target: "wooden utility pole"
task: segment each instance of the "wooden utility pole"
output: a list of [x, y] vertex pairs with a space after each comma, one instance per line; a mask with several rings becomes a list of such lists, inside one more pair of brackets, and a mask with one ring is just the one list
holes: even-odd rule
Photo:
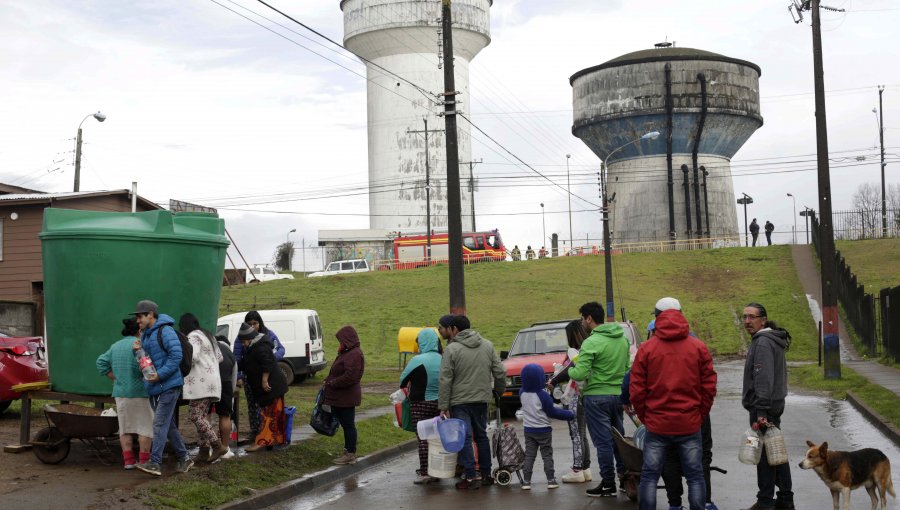
[[427, 117], [423, 119], [424, 123], [424, 130], [411, 130], [407, 129], [407, 134], [416, 134], [423, 133], [425, 141], [425, 162], [426, 178], [425, 182], [426, 198], [426, 221], [427, 231], [426, 238], [427, 242], [426, 247], [426, 262], [431, 262], [431, 234], [432, 230], [431, 226], [430, 205], [430, 162], [428, 136], [429, 132], [442, 132], [442, 130], [429, 130], [428, 127]]
[[475, 216], [475, 203], [474, 199], [475, 195], [475, 189], [473, 171], [474, 164], [478, 164], [483, 163], [483, 159], [480, 159], [471, 161], [459, 163], [462, 165], [469, 165], [469, 186], [471, 210], [471, 232], [477, 232]]
[[448, 219], [449, 281], [450, 313], [461, 315], [466, 315], [464, 275], [462, 248], [461, 204], [460, 193], [458, 143], [456, 108], [456, 97], [458, 93], [455, 89], [454, 61], [452, 37], [451, 0], [442, 0], [443, 67], [444, 71], [444, 107], [446, 143], [447, 185]]
[[881, 178], [881, 198], [882, 232], [882, 237], [887, 238], [886, 194], [885, 183], [885, 158], [884, 137], [883, 114], [883, 105], [882, 98], [884, 90], [884, 85], [878, 87], [879, 93], [879, 129], [880, 145], [881, 149], [880, 154]]

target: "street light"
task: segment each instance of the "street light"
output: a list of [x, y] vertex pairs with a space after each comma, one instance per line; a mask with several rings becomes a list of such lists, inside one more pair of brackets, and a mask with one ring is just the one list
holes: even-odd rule
[[661, 134], [657, 131], [649, 132], [614, 149], [608, 153], [606, 157], [602, 162], [601, 179], [602, 197], [603, 219], [603, 233], [605, 276], [607, 303], [607, 322], [615, 322], [615, 314], [612, 275], [612, 268], [610, 252], [611, 238], [610, 234], [608, 212], [609, 208], [606, 181], [607, 183], [608, 162], [613, 154], [629, 145], [650, 139], [655, 139]]
[[570, 230], [569, 249], [571, 254], [573, 247], [573, 231], [572, 226], [571, 203], [571, 190], [570, 183], [569, 160], [572, 154], [566, 154], [567, 174], [567, 185], [568, 207], [569, 222]]
[[75, 164], [74, 187], [74, 191], [77, 192], [80, 190], [80, 177], [81, 157], [82, 135], [82, 125], [84, 121], [93, 116], [97, 121], [102, 122], [106, 120], [106, 115], [99, 111], [95, 113], [87, 115], [79, 124], [77, 132], [76, 143]]
[[542, 232], [543, 236], [542, 241], [542, 246], [545, 245], [546, 241], [546, 229], [545, 224], [544, 207], [544, 203], [540, 203], [541, 210], [542, 214]]
[[289, 230], [286, 236], [286, 243], [288, 246], [289, 251], [288, 256], [288, 271], [292, 271], [292, 260], [293, 246], [291, 246], [289, 240], [290, 234], [296, 232], [296, 228]]
[[753, 203], [753, 198], [746, 194], [742, 192], [743, 198], [737, 199], [737, 203], [744, 206], [745, 226], [745, 247], [749, 247], [748, 234], [747, 211], [747, 205]]
[[793, 240], [793, 244], [797, 244], [796, 233], [796, 219], [797, 215], [796, 208], [796, 201], [795, 197], [791, 193], [787, 193], [786, 196], [791, 197], [793, 201], [793, 211], [794, 223]]
[[812, 209], [804, 205], [804, 211], [799, 212], [800, 216], [805, 216], [806, 225], [805, 230], [806, 228], [806, 244], [809, 244], [809, 217], [812, 216]]

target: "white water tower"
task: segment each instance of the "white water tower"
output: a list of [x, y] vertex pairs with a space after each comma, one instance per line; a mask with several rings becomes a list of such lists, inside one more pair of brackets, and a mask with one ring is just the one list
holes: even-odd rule
[[[436, 115], [444, 109], [435, 95], [444, 92], [440, 27], [441, 5], [440, 0], [341, 0], [340, 7], [344, 15], [344, 46], [367, 60], [367, 105], [370, 229], [426, 231], [426, 152], [424, 135], [407, 132], [424, 130], [423, 118], [428, 117], [428, 131], [444, 129], [444, 118]], [[469, 61], [491, 41], [489, 11], [493, 0], [453, 0], [451, 5], [456, 89], [460, 92], [458, 110], [469, 114]], [[443, 132], [430, 132], [428, 136], [428, 146], [431, 222], [432, 229], [447, 230], [445, 138]], [[462, 225], [472, 225], [468, 165], [460, 165]], [[459, 162], [471, 162], [470, 127], [464, 119], [458, 119]], [[426, 95], [385, 69], [432, 93]]]

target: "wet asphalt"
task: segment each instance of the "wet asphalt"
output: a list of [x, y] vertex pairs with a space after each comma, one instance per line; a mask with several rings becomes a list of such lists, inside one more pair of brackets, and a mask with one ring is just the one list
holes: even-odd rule
[[[455, 480], [443, 480], [436, 484], [417, 486], [412, 483], [418, 463], [416, 452], [408, 453], [344, 480], [273, 507], [282, 510], [335, 509], [390, 509], [435, 510], [526, 508], [590, 508], [594, 509], [637, 508], [623, 493], [615, 498], [590, 498], [583, 491], [593, 487], [598, 479], [596, 464], [593, 470], [596, 482], [583, 484], [563, 484], [556, 490], [547, 489], [540, 458], [536, 461], [532, 490], [523, 492], [515, 476], [511, 485], [485, 487], [476, 491], [457, 491], [453, 485]], [[806, 510], [832, 509], [830, 492], [814, 472], [800, 469], [798, 465], [807, 451], [806, 438], [816, 442], [827, 441], [832, 449], [843, 450], [872, 447], [881, 449], [891, 460], [895, 490], [900, 490], [900, 450], [846, 402], [818, 396], [790, 393], [782, 423], [788, 447], [796, 508]], [[718, 393], [711, 415], [713, 427], [713, 464], [727, 470], [727, 474], [713, 473], [713, 500], [721, 510], [735, 510], [749, 507], [754, 503], [757, 489], [755, 467], [741, 464], [737, 457], [740, 436], [748, 426], [747, 412], [740, 406], [740, 389], [743, 364], [740, 360], [716, 365], [719, 376]], [[555, 421], [553, 444], [557, 478], [567, 472], [573, 457], [565, 423]], [[852, 492], [852, 509], [870, 509], [870, 499], [863, 488]], [[668, 510], [664, 490], [658, 490], [657, 509]], [[900, 501], [888, 497], [888, 509], [900, 510]], [[633, 432], [634, 427], [626, 422], [626, 436]], [[517, 431], [521, 441], [521, 425], [519, 421]]]

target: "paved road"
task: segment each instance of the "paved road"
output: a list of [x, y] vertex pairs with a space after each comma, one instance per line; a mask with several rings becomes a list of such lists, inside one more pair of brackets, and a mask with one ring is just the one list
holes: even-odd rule
[[[411, 484], [418, 461], [415, 453], [410, 453], [331, 486], [275, 507], [279, 509], [302, 510], [318, 508], [355, 510], [364, 509], [458, 510], [464, 505], [467, 510], [474, 507], [493, 508], [539, 508], [549, 510], [553, 508], [636, 508], [623, 494], [616, 498], [588, 498], [583, 491], [593, 485], [565, 485], [555, 490], [547, 490], [538, 459], [531, 491], [520, 491], [517, 481], [506, 487], [492, 486], [476, 491], [457, 492], [451, 480], [423, 487]], [[797, 466], [806, 451], [805, 440], [826, 441], [834, 449], [880, 448], [889, 457], [894, 468], [893, 480], [896, 488], [900, 490], [900, 451], [847, 403], [826, 398], [791, 393], [788, 398], [787, 411], [783, 423], [790, 454], [797, 508], [803, 510], [831, 509], [830, 492], [813, 472], [800, 470]], [[755, 468], [737, 462], [738, 438], [747, 427], [747, 413], [740, 407], [741, 361], [718, 364], [719, 380], [718, 395], [712, 414], [714, 445], [713, 464], [728, 470], [728, 475], [713, 473], [713, 496], [720, 509], [731, 510], [748, 507], [753, 503], [756, 491]], [[571, 460], [571, 449], [565, 426], [558, 422], [554, 428], [554, 454], [558, 476], [566, 472]], [[869, 499], [864, 490], [856, 490], [852, 498], [852, 509], [869, 509]], [[658, 509], [667, 509], [664, 491], [659, 491]], [[887, 507], [892, 510], [900, 510], [900, 500], [890, 500]]]

